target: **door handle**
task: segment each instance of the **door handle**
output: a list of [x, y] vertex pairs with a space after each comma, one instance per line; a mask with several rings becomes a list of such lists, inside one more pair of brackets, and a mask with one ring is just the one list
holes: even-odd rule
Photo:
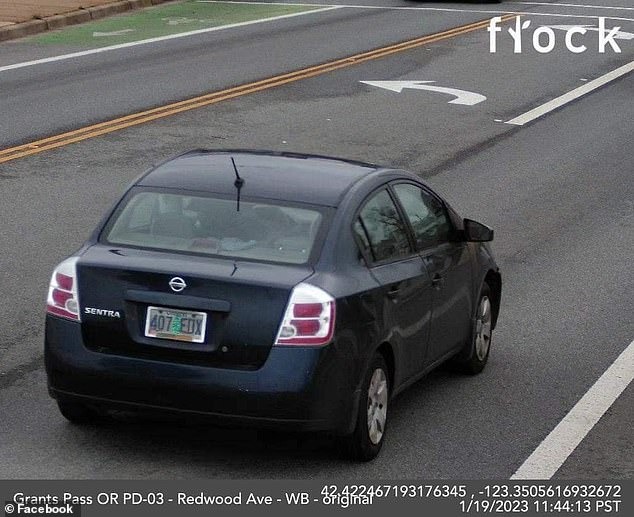
[[398, 285], [394, 285], [396, 286], [393, 286], [388, 290], [387, 295], [388, 298], [393, 299], [397, 297], [400, 291], [400, 287]]
[[443, 276], [439, 274], [435, 274], [432, 279], [431, 281], [433, 287], [438, 289], [443, 285], [444, 281], [444, 276]]

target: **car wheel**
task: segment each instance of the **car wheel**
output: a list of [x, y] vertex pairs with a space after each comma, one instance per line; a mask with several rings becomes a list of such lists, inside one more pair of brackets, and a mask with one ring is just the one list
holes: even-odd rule
[[355, 431], [345, 439], [346, 451], [351, 458], [358, 461], [369, 461], [376, 457], [381, 449], [387, 428], [390, 384], [387, 366], [382, 355], [376, 354], [364, 378], [358, 412]]
[[72, 423], [77, 424], [87, 424], [97, 422], [100, 418], [99, 413], [84, 405], [79, 403], [62, 400], [58, 400], [57, 402], [59, 410], [66, 419]]
[[492, 325], [493, 321], [492, 312], [491, 291], [488, 284], [484, 283], [481, 290], [474, 318], [474, 323], [471, 337], [465, 348], [454, 360], [454, 365], [463, 372], [474, 375], [480, 373], [485, 367], [489, 357], [492, 337]]

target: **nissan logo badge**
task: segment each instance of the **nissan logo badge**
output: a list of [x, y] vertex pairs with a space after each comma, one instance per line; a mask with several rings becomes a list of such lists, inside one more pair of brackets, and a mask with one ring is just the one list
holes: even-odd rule
[[187, 285], [184, 280], [180, 277], [174, 277], [169, 281], [169, 285], [171, 289], [175, 292], [180, 292], [185, 289]]

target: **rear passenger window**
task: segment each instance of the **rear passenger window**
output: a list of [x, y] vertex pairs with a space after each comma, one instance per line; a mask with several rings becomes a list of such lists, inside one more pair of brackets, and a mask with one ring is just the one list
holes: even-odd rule
[[362, 243], [367, 245], [373, 260], [377, 262], [409, 255], [411, 251], [404, 223], [398, 212], [394, 203], [386, 190], [382, 191], [375, 195], [363, 206], [354, 229], [360, 237]]

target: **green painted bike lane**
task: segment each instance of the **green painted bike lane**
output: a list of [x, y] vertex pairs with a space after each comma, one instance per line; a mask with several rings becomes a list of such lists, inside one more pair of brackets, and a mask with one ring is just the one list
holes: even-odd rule
[[77, 45], [93, 47], [100, 47], [114, 45], [227, 25], [319, 10], [319, 6], [275, 5], [262, 5], [216, 2], [203, 2], [196, 0], [187, 1], [146, 8], [131, 14], [125, 14], [66, 28], [29, 38], [28, 41], [39, 44], [52, 45]]

